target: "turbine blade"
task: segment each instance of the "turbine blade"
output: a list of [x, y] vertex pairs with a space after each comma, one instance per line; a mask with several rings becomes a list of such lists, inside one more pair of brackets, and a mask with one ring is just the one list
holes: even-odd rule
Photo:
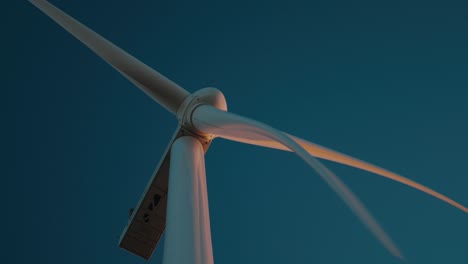
[[44, 0], [28, 0], [34, 5], [74, 36], [133, 83], [166, 109], [175, 114], [177, 110], [183, 101], [189, 94], [186, 90], [182, 88], [158, 72], [149, 67], [137, 59], [85, 26], [48, 2]]
[[360, 201], [344, 183], [333, 173], [309, 153], [288, 135], [265, 124], [243, 117], [228, 112], [222, 111], [211, 106], [204, 105], [196, 108], [192, 115], [192, 119], [194, 127], [204, 133], [206, 133], [229, 139], [238, 138], [239, 135], [246, 136], [259, 137], [264, 140], [269, 139], [282, 145], [296, 154], [317, 172], [320, 176], [337, 194], [350, 208], [391, 254], [403, 260], [403, 255], [394, 243]]
[[448, 197], [440, 193], [421, 184], [402, 176], [390, 171], [369, 163], [332, 150], [296, 137], [292, 136], [295, 141], [313, 155], [320, 158], [336, 162], [367, 171], [407, 185], [443, 201], [459, 209], [468, 214], [468, 208]]
[[[430, 195], [447, 203], [461, 210], [466, 213], [468, 213], [468, 208], [448, 197], [440, 193], [421, 184], [395, 173], [372, 164], [322, 146], [288, 134], [293, 140], [307, 151], [311, 155], [315, 157], [332, 161], [370, 172], [387, 178], [396, 181]], [[236, 131], [234, 132], [223, 136], [223, 138], [244, 143], [271, 148], [288, 151], [292, 150], [280, 143], [262, 135], [248, 131]]]

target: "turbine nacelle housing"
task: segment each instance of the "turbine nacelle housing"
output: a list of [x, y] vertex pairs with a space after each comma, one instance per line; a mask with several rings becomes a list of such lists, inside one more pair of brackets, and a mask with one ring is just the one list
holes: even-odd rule
[[227, 111], [227, 104], [224, 96], [222, 92], [215, 88], [211, 87], [207, 87], [199, 90], [193, 93], [186, 98], [181, 105], [177, 111], [176, 115], [180, 126], [185, 130], [189, 132], [194, 134], [194, 136], [203, 138], [211, 141], [214, 137], [214, 135], [205, 133], [197, 129], [193, 124], [192, 115], [196, 108], [202, 105], [209, 105], [214, 107], [223, 111]]

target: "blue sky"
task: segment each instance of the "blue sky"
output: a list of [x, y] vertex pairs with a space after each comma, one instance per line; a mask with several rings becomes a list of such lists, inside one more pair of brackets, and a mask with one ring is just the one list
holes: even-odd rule
[[[379, 4], [374, 1], [237, 1], [232, 3], [216, 1], [125, 1], [57, 0], [51, 2], [188, 90], [194, 91], [207, 86], [217, 87], [224, 92], [230, 110], [262, 121], [298, 136], [389, 169], [435, 189], [468, 206], [466, 162], [468, 143], [468, 81], [466, 74], [468, 67], [468, 5], [462, 1], [446, 3], [395, 1]], [[2, 194], [5, 206], [2, 220], [6, 245], [2, 254], [7, 263], [144, 263], [140, 259], [118, 248], [118, 238], [127, 221], [128, 209], [135, 206], [177, 124], [173, 117], [57, 25], [26, 1], [15, 1], [6, 9], [3, 73], [6, 80], [3, 117], [6, 123], [4, 157], [6, 180]], [[292, 154], [217, 139], [205, 156], [215, 263], [401, 263], [383, 248], [339, 199], [306, 164]], [[363, 201], [402, 250], [409, 263], [468, 263], [468, 219], [466, 214], [425, 194], [372, 174], [329, 162], [325, 162]], [[150, 263], [160, 263], [163, 243], [159, 245]]]

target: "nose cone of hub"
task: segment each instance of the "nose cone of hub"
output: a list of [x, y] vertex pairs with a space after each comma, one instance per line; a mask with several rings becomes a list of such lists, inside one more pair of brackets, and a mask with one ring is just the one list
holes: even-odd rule
[[224, 111], [227, 111], [227, 104], [225, 98], [223, 94], [220, 90], [211, 87], [207, 87], [199, 90], [187, 97], [177, 111], [177, 118], [181, 127], [198, 134], [195, 128], [193, 127], [191, 117], [192, 112], [200, 105], [209, 105]]
[[227, 111], [227, 106], [225, 98], [223, 94], [220, 90], [210, 87], [205, 88], [201, 89], [193, 94], [194, 95], [196, 96], [196, 100], [198, 100], [203, 104], [205, 104], [213, 106], [221, 110]]

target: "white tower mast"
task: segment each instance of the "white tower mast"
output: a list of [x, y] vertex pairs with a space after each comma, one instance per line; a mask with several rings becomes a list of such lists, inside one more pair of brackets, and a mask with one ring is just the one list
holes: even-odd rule
[[171, 149], [171, 162], [169, 176], [169, 186], [168, 203], [166, 221], [166, 232], [163, 264], [213, 264], [213, 260], [207, 190], [205, 170], [204, 153], [203, 147], [199, 140], [191, 136], [184, 136], [175, 140]]

